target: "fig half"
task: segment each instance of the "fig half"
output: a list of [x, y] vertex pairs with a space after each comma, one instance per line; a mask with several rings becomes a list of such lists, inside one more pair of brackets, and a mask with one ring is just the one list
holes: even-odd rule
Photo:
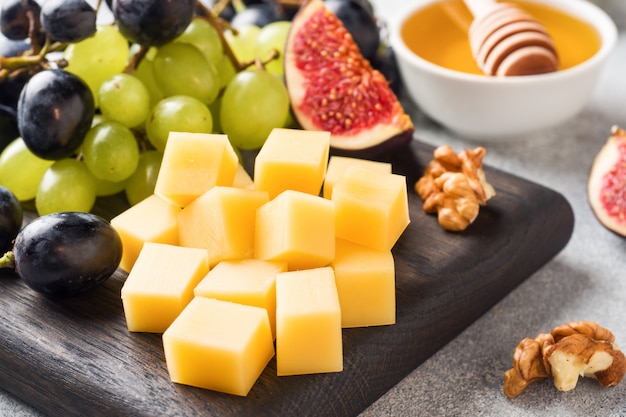
[[406, 144], [411, 140], [414, 128], [410, 118], [389, 86], [387, 79], [364, 58], [356, 43], [339, 18], [326, 8], [322, 0], [305, 0], [294, 18], [287, 38], [284, 57], [284, 75], [294, 115], [302, 128], [308, 130], [322, 130], [331, 132], [331, 148], [342, 151], [363, 156], [373, 155], [397, 146]]
[[594, 160], [589, 174], [587, 190], [588, 200], [593, 211], [598, 220], [608, 229], [626, 238], [626, 131], [615, 125], [611, 131], [611, 135], [596, 156]]

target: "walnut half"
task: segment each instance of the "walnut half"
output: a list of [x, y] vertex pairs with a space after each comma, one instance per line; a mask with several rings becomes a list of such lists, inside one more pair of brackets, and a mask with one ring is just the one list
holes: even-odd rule
[[427, 166], [422, 177], [415, 183], [415, 190], [424, 201], [423, 210], [430, 214], [438, 213], [438, 223], [445, 229], [451, 231], [463, 231], [476, 219], [481, 205], [485, 205], [488, 199], [495, 195], [495, 190], [486, 180], [482, 165], [482, 161], [486, 151], [481, 147], [471, 150], [465, 150], [457, 155], [448, 144], [435, 149], [433, 153], [434, 158]]
[[593, 322], [579, 321], [556, 327], [548, 334], [539, 334], [535, 339], [525, 338], [516, 347], [513, 358], [513, 368], [505, 372], [504, 379], [504, 392], [507, 397], [512, 398], [522, 393], [530, 383], [552, 376], [556, 388], [561, 391], [569, 391], [576, 387], [579, 376], [596, 378], [601, 385], [606, 387], [616, 385], [621, 382], [626, 372], [626, 358], [622, 352], [614, 343], [614, 335], [607, 329]]

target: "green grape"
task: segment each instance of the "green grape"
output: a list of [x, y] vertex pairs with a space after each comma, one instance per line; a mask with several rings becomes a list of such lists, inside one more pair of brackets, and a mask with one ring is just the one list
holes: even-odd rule
[[288, 32], [292, 23], [288, 21], [277, 21], [268, 24], [261, 29], [256, 39], [255, 46], [256, 55], [263, 61], [267, 59], [271, 51], [275, 49], [278, 53], [278, 58], [273, 60], [266, 64], [265, 68], [268, 71], [281, 76], [283, 75], [283, 55]]
[[130, 204], [134, 205], [153, 194], [163, 155], [160, 151], [150, 150], [141, 154], [137, 168], [135, 172], [127, 181], [125, 189], [126, 196]]
[[4, 149], [0, 155], [0, 185], [4, 186], [13, 192], [19, 201], [27, 201], [35, 198], [39, 184], [46, 170], [52, 165], [54, 161], [41, 159], [33, 154], [26, 146], [24, 142], [21, 138], [16, 138]]
[[137, 167], [139, 156], [139, 150], [137, 142], [132, 132], [125, 126], [117, 122], [111, 121], [107, 121], [96, 126], [89, 130], [84, 140], [82, 148], [83, 161], [93, 176], [97, 178], [114, 182], [118, 182], [126, 179], [131, 176]]
[[224, 31], [224, 36], [229, 44], [235, 55], [240, 63], [250, 62], [254, 60], [256, 55], [255, 52], [255, 44], [256, 40], [261, 30], [259, 26], [248, 24], [237, 28], [237, 34], [230, 30]]
[[129, 180], [124, 180], [119, 182], [115, 182], [99, 179], [94, 177], [95, 185], [95, 193], [97, 197], [102, 197], [111, 196], [119, 193], [125, 190], [126, 185]]
[[202, 102], [192, 97], [186, 96], [173, 96], [162, 100], [153, 108], [146, 123], [146, 134], [150, 143], [159, 151], [163, 152], [170, 132], [173, 131], [199, 133], [212, 133], [213, 121], [209, 108]]
[[128, 62], [129, 50], [128, 41], [121, 35], [114, 25], [99, 26], [94, 35], [79, 42], [68, 45], [64, 52], [64, 57], [68, 63], [66, 70], [82, 78], [89, 85], [98, 106], [98, 94], [101, 83], [115, 75], [122, 72]]
[[117, 74], [105, 81], [101, 86], [99, 91], [100, 109], [105, 118], [109, 120], [118, 122], [129, 128], [134, 128], [144, 123], [150, 110], [150, 93], [141, 80], [130, 74], [123, 73]]
[[263, 70], [255, 69], [250, 71], [239, 72], [228, 85], [223, 93], [220, 115], [222, 129], [228, 136], [232, 144], [236, 147], [247, 150], [257, 149], [261, 147], [272, 129], [276, 127], [284, 127], [290, 107], [289, 100], [285, 86], [281, 79], [275, 75]]
[[134, 74], [144, 85], [148, 89], [150, 96], [150, 103], [149, 107], [152, 108], [162, 99], [165, 97], [163, 93], [157, 84], [155, 78], [153, 69], [152, 62], [146, 55], [141, 61], [137, 67]]
[[227, 55], [223, 55], [217, 67], [216, 66], [220, 79], [220, 89], [223, 89], [232, 79], [236, 75], [236, 71], [231, 60]]
[[43, 216], [47, 214], [64, 211], [71, 211], [88, 212], [92, 209], [96, 199], [95, 185], [95, 179], [83, 163], [75, 159], [66, 158], [54, 162], [44, 174], [36, 194], [35, 200], [35, 204], [38, 214]]
[[196, 98], [206, 104], [211, 102], [218, 96], [220, 83], [218, 74], [216, 69], [195, 46], [185, 43], [173, 42], [160, 47], [152, 62], [155, 79], [157, 84], [166, 97], [178, 95], [185, 95]]
[[219, 36], [216, 30], [207, 20], [197, 17], [196, 16], [188, 26], [183, 34], [174, 41], [188, 43], [193, 45], [200, 50], [207, 60], [215, 66], [217, 66], [223, 54], [223, 47]]

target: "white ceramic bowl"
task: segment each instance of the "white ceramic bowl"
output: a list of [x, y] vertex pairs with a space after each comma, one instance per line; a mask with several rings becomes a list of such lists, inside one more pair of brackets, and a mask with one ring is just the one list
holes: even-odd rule
[[424, 6], [438, 0], [416, 0], [405, 3], [406, 10], [398, 15], [403, 16], [390, 22], [390, 42], [396, 54], [400, 72], [409, 95], [426, 115], [464, 138], [492, 142], [510, 140], [543, 129], [558, 125], [572, 118], [583, 109], [593, 91], [602, 69], [617, 42], [617, 30], [615, 24], [605, 12], [587, 0], [541, 0], [546, 4], [551, 5], [583, 20], [595, 27], [601, 38], [601, 46], [598, 52], [586, 61], [567, 69], [547, 74], [511, 77], [490, 77], [459, 72], [436, 65], [416, 55], [405, 44], [400, 34], [402, 26], [408, 17]]

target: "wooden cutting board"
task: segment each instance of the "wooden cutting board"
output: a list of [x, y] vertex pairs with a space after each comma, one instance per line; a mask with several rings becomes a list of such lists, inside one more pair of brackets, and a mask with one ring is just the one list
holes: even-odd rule
[[[166, 369], [160, 334], [131, 334], [126, 329], [119, 293], [126, 275], [120, 271], [98, 289], [80, 298], [50, 300], [31, 291], [10, 271], [0, 271], [0, 386], [50, 416], [147, 416], [356, 416], [553, 257], [567, 244], [573, 229], [573, 211], [564, 197], [556, 192], [512, 175], [486, 167], [487, 178], [496, 188], [497, 194], [480, 213], [475, 223], [463, 233], [449, 233], [440, 228], [434, 216], [423, 214], [420, 201], [412, 186], [432, 157], [432, 146], [413, 141], [408, 152], [400, 152], [391, 158], [395, 172], [407, 175], [411, 223], [394, 248], [397, 286], [397, 325], [343, 330], [344, 371], [339, 373], [283, 377], [276, 377], [276, 361], [272, 360], [247, 397], [243, 398], [171, 383]], [[109, 218], [124, 208], [119, 199], [108, 199], [99, 204], [98, 213]]]

